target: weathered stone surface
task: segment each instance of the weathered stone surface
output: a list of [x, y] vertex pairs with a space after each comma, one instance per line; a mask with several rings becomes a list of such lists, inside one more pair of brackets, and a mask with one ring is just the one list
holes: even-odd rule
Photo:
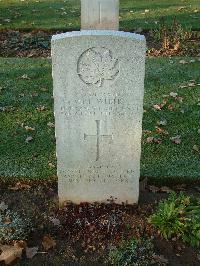
[[141, 141], [143, 106], [145, 59], [146, 44], [143, 36], [129, 33], [110, 31], [97, 31], [93, 30], [60, 34], [52, 37], [52, 52], [55, 110], [58, 169], [59, 199], [61, 204], [67, 200], [77, 203], [84, 202], [105, 201], [111, 197], [115, 198], [118, 203], [127, 202], [131, 204], [138, 202], [139, 188]]
[[81, 0], [81, 29], [87, 30], [88, 29], [94, 29], [113, 30], [118, 30], [119, 28], [119, 0]]

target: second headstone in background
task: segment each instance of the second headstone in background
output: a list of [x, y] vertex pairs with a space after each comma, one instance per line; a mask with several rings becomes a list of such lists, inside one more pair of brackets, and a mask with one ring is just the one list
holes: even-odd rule
[[113, 30], [118, 30], [119, 28], [119, 0], [81, 0], [81, 29], [85, 30], [86, 29], [94, 29]]

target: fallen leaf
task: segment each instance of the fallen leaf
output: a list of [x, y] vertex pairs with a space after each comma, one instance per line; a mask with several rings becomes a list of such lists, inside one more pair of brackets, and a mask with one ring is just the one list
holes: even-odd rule
[[27, 143], [31, 142], [33, 139], [33, 137], [32, 136], [28, 136], [25, 141]]
[[18, 182], [12, 187], [10, 187], [10, 189], [15, 191], [25, 189], [30, 189], [31, 187], [31, 186], [25, 183], [19, 182]]
[[168, 107], [169, 110], [173, 110], [174, 107], [171, 103]]
[[168, 135], [169, 133], [164, 129], [156, 126], [155, 129], [156, 127], [156, 131], [159, 135], [160, 134]]
[[162, 110], [162, 106], [157, 104], [152, 106], [154, 107], [153, 108], [156, 110]]
[[56, 242], [55, 241], [50, 235], [47, 235], [43, 237], [43, 239], [42, 244], [45, 251], [47, 251], [52, 248], [56, 246]]
[[153, 132], [149, 130], [148, 130], [143, 130], [144, 135], [145, 134], [149, 134]]
[[200, 150], [199, 146], [195, 145], [194, 145], [192, 149], [194, 150], [192, 151], [199, 152]]
[[26, 247], [26, 256], [28, 259], [32, 259], [38, 252], [38, 249], [40, 248], [36, 247], [31, 247], [33, 248]]
[[54, 168], [55, 168], [55, 165], [52, 163], [50, 162], [48, 163], [49, 167]]
[[5, 261], [3, 262], [7, 265], [10, 264], [16, 260], [17, 258], [21, 258], [22, 253], [23, 249], [24, 248], [22, 248], [16, 243], [15, 242], [14, 246], [8, 245], [0, 245], [0, 249], [2, 252], [0, 256], [0, 261]]
[[39, 106], [35, 109], [38, 111], [40, 111], [40, 112], [45, 110], [45, 106]]
[[158, 125], [166, 126], [167, 124], [167, 120], [165, 119], [163, 119], [157, 122]]
[[187, 88], [189, 86], [185, 85], [180, 85], [179, 88]]
[[149, 143], [152, 143], [154, 141], [154, 137], [149, 137], [145, 140]]
[[4, 210], [8, 209], [8, 205], [5, 204], [5, 202], [1, 202], [0, 205], [0, 211], [6, 211]]
[[48, 89], [43, 87], [44, 88], [39, 89], [44, 92], [48, 91]]
[[184, 60], [180, 60], [179, 63], [182, 64], [187, 64], [188, 62]]
[[31, 95], [31, 97], [38, 97], [39, 94], [37, 92], [33, 92]]
[[155, 143], [159, 144], [162, 143], [162, 140], [159, 138], [154, 138], [154, 143]]
[[49, 122], [48, 121], [47, 126], [53, 128], [55, 127], [55, 124], [51, 122]]
[[186, 112], [184, 111], [186, 110], [182, 109], [179, 111], [183, 114]]
[[161, 192], [170, 193], [174, 191], [172, 190], [168, 187], [166, 186], [164, 186], [160, 188], [160, 189]]
[[170, 96], [174, 98], [175, 98], [179, 95], [178, 94], [174, 92], [170, 92]]
[[181, 137], [179, 134], [178, 136], [172, 137], [170, 138], [174, 144], [181, 144]]
[[159, 138], [151, 137], [149, 137], [145, 140], [149, 143], [155, 143], [159, 144], [163, 141]]
[[6, 225], [8, 225], [12, 223], [12, 219], [11, 221], [10, 217], [6, 217], [3, 223]]
[[30, 80], [30, 76], [29, 78], [27, 74], [25, 74], [21, 76], [20, 79], [29, 80]]
[[6, 22], [10, 22], [12, 20], [10, 19], [5, 19], [2, 21]]
[[27, 130], [25, 131], [35, 131], [35, 128], [30, 127], [28, 126], [23, 127]]
[[187, 8], [186, 6], [182, 6], [178, 8], [177, 11], [180, 11]]
[[183, 102], [183, 97], [180, 97], [180, 96], [175, 99], [181, 103]]

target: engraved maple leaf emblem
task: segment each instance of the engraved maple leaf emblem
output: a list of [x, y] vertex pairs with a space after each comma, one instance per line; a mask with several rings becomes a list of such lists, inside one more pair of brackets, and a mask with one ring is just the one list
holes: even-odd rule
[[113, 58], [112, 55], [111, 51], [105, 48], [90, 48], [81, 55], [78, 62], [78, 74], [82, 81], [86, 83], [87, 84], [95, 84], [99, 86], [100, 88], [102, 85], [104, 80], [112, 80], [118, 75], [119, 71], [118, 59]]

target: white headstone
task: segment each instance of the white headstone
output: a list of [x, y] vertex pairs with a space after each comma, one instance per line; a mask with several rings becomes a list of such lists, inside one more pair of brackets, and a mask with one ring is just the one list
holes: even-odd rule
[[119, 28], [119, 0], [81, 0], [81, 29], [85, 30], [87, 29], [91, 29], [118, 30]]
[[128, 33], [113, 31], [97, 31], [93, 30], [60, 34], [52, 37], [52, 51], [53, 71], [56, 127], [58, 182], [60, 205], [65, 201], [71, 201], [75, 203], [86, 202], [105, 202], [111, 197], [115, 198], [118, 203], [127, 202], [131, 204], [138, 202], [139, 188], [141, 143], [145, 64], [145, 55], [146, 45], [144, 36]]

